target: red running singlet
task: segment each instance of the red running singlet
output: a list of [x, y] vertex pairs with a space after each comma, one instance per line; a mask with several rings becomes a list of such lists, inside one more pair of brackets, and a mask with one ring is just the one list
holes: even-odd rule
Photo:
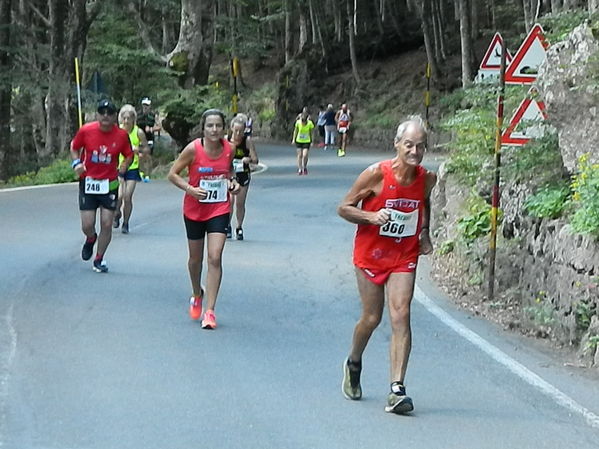
[[184, 216], [191, 220], [198, 221], [206, 221], [214, 217], [230, 213], [230, 196], [227, 182], [231, 174], [232, 161], [234, 154], [228, 142], [224, 138], [220, 140], [223, 150], [220, 156], [215, 159], [210, 158], [206, 153], [200, 139], [196, 139], [194, 143], [195, 151], [195, 157], [189, 169], [189, 184], [195, 187], [199, 186], [208, 191], [207, 199], [199, 201], [190, 195], [185, 194], [183, 205]]
[[367, 198], [362, 201], [362, 210], [369, 211], [377, 211], [383, 208], [390, 209], [392, 216], [390, 221], [383, 226], [358, 224], [354, 245], [354, 254], [353, 261], [356, 266], [363, 269], [381, 270], [386, 272], [401, 271], [413, 271], [416, 267], [419, 254], [419, 237], [424, 207], [426, 173], [426, 169], [419, 165], [416, 169], [416, 179], [408, 186], [399, 185], [391, 168], [391, 159], [378, 163], [383, 174], [383, 186], [380, 195]]

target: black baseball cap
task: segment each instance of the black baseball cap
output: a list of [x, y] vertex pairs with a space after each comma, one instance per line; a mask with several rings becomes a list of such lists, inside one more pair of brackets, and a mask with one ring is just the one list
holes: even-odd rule
[[117, 112], [117, 108], [116, 107], [111, 101], [107, 99], [103, 99], [98, 102], [97, 112], [102, 112], [105, 110], [111, 114], [113, 114]]

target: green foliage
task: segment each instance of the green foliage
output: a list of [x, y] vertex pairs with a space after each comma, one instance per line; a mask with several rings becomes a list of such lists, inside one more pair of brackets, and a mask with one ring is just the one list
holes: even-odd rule
[[547, 293], [544, 291], [539, 291], [536, 297], [535, 297], [533, 305], [522, 308], [527, 316], [535, 325], [546, 326], [553, 324], [555, 322], [554, 309], [552, 305], [547, 301]]
[[591, 323], [591, 318], [596, 312], [593, 307], [588, 304], [584, 302], [578, 302], [575, 306], [574, 311], [577, 329], [583, 332], [587, 330]]
[[437, 250], [438, 254], [443, 256], [453, 252], [453, 251], [455, 247], [455, 241], [450, 239], [441, 243]]
[[[129, 14], [126, 8], [111, 7], [108, 3], [91, 26], [85, 60], [82, 66], [84, 77], [84, 82], [88, 82], [95, 70], [100, 73], [108, 94], [118, 105], [128, 103], [138, 106], [141, 98], [145, 96], [149, 96], [156, 100], [154, 104], [160, 104], [169, 90], [176, 88], [177, 84], [177, 74], [168, 69], [162, 61], [149, 51], [139, 35], [133, 15]], [[94, 110], [95, 98], [91, 96], [88, 100], [86, 109]]]
[[550, 218], [554, 219], [561, 216], [570, 195], [570, 190], [567, 184], [562, 183], [560, 184], [553, 184], [547, 185], [525, 200], [524, 209], [531, 215], [540, 218]]
[[276, 114], [275, 102], [276, 94], [276, 88], [274, 83], [264, 84], [260, 89], [251, 92], [245, 100], [244, 102], [245, 106], [245, 110], [241, 112], [247, 112], [251, 114], [255, 113], [261, 122], [269, 122], [273, 120]]
[[589, 234], [599, 240], [599, 164], [593, 164], [589, 163], [589, 154], [587, 153], [579, 157], [578, 166], [579, 173], [574, 176], [571, 184], [573, 204], [575, 211], [571, 219], [571, 225], [576, 232], [583, 234]]
[[463, 217], [458, 220], [457, 226], [461, 239], [468, 245], [472, 244], [476, 239], [489, 233], [491, 228], [491, 215], [490, 217], [491, 208], [482, 198], [477, 195], [472, 195], [468, 201], [469, 206], [468, 208], [469, 214]]
[[599, 345], [599, 335], [593, 335], [591, 336], [590, 336], [587, 343], [585, 347], [585, 350], [590, 351], [594, 351]]
[[[492, 172], [483, 168], [491, 166], [495, 139], [495, 111], [496, 97], [492, 89], [484, 87], [474, 87], [466, 90], [459, 90], [452, 94], [443, 98], [442, 103], [449, 116], [441, 122], [441, 128], [452, 133], [453, 137], [451, 150], [447, 166], [447, 171], [454, 174], [465, 185], [474, 186], [481, 174], [486, 175], [489, 186]], [[448, 112], [457, 107], [455, 113]]]
[[10, 178], [7, 184], [11, 186], [38, 185], [73, 182], [77, 180], [74, 170], [71, 167], [70, 161], [64, 160], [55, 160], [51, 165], [42, 168], [37, 172], [29, 172]]
[[505, 151], [505, 155], [503, 167], [503, 172], [506, 178], [516, 182], [533, 181], [535, 185], [544, 185], [562, 176], [563, 168], [563, 163], [559, 146], [557, 133], [547, 130], [543, 136], [539, 138], [531, 140], [528, 144], [523, 147], [510, 147]]
[[590, 15], [586, 10], [580, 9], [571, 9], [555, 14], [547, 15], [539, 19], [539, 22], [543, 27], [546, 37], [550, 43], [555, 43], [564, 40], [572, 30], [588, 19], [595, 21], [599, 20], [599, 14]]

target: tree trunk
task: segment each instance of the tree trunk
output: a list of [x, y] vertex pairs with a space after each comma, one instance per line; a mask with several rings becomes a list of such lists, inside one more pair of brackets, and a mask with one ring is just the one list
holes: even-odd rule
[[563, 0], [552, 0], [550, 1], [551, 13], [555, 14], [561, 11], [563, 3]]
[[470, 26], [470, 4], [469, 0], [459, 0], [460, 24], [461, 59], [462, 61], [462, 87], [466, 88], [471, 84], [472, 76], [472, 52], [473, 54]]
[[434, 44], [433, 29], [430, 21], [432, 13], [431, 8], [431, 0], [423, 0], [421, 9], [419, 12], [421, 20], [421, 24], [427, 57], [427, 61], [430, 66], [433, 77], [438, 80], [440, 79], [440, 71], [436, 55], [436, 50]]
[[470, 0], [471, 2], [471, 40], [475, 40], [479, 37], [480, 33], [479, 26], [479, 14], [480, 6], [479, 4], [481, 0]]
[[284, 3], [285, 27], [284, 38], [285, 64], [289, 63], [292, 58], [292, 41], [291, 18], [291, 6], [290, 4], [291, 0], [285, 0]]
[[588, 0], [588, 10], [591, 14], [598, 11], [599, 9], [599, 0]]
[[65, 26], [68, 16], [68, 0], [49, 0], [50, 36], [50, 57], [48, 75], [48, 89], [45, 101], [46, 130], [44, 150], [38, 156], [38, 163], [42, 166], [48, 165], [56, 155], [65, 151], [67, 144], [66, 140], [67, 128], [67, 110], [69, 91], [69, 78], [67, 73], [65, 57], [65, 41], [66, 33]]
[[309, 14], [311, 26], [311, 44], [314, 45], [318, 42], [317, 28], [316, 21], [315, 13], [313, 4], [313, 0], [308, 0]]
[[341, 8], [334, 4], [332, 9], [334, 16], [334, 20], [335, 38], [337, 42], [342, 42], [343, 38], [343, 24], [342, 17]]
[[304, 5], [299, 5], [298, 12], [299, 10], [299, 34], [298, 49], [298, 53], [301, 53], [304, 49], [307, 43], [308, 37], [307, 22]]
[[202, 85], [207, 83], [212, 59], [212, 47], [211, 43], [213, 26], [212, 13], [213, 2], [205, 0], [181, 0], [181, 23], [178, 41], [173, 51], [167, 55], [168, 64], [172, 69], [183, 73], [179, 80], [181, 86], [188, 89], [196, 85]]
[[348, 24], [349, 50], [352, 69], [352, 73], [356, 86], [359, 87], [360, 83], [360, 79], [358, 71], [357, 60], [356, 51], [355, 53], [354, 19], [355, 9], [352, 15], [352, 8], [350, 8], [350, 0], [346, 0], [346, 8]]
[[9, 165], [12, 158], [9, 156], [14, 152], [11, 145], [11, 108], [12, 86], [11, 72], [12, 66], [9, 51], [11, 40], [11, 0], [0, 0], [0, 73], [4, 74], [5, 79], [0, 81], [0, 180], [6, 180], [11, 175]]

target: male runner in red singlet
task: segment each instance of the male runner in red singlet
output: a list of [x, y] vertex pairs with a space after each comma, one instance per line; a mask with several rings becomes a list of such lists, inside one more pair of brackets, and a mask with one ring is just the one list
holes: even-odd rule
[[[124, 176], [133, 158], [133, 153], [127, 132], [116, 126], [116, 116], [117, 110], [114, 104], [108, 100], [101, 100], [98, 104], [96, 121], [83, 125], [76, 134], [71, 143], [72, 168], [80, 178], [79, 193], [79, 202], [82, 230], [86, 237], [81, 254], [83, 260], [89, 260], [92, 256], [94, 244], [98, 242], [96, 255], [92, 267], [95, 272], [104, 273], [108, 271], [107, 265], [103, 258], [112, 237], [112, 225], [115, 211], [117, 207], [119, 180], [117, 176]], [[96, 235], [96, 211], [100, 207], [100, 234]], [[119, 155], [125, 156], [123, 160], [119, 165]]]
[[358, 225], [354, 246], [353, 258], [362, 305], [362, 314], [355, 327], [350, 353], [343, 366], [344, 373], [342, 391], [347, 399], [358, 400], [362, 395], [360, 380], [362, 355], [370, 337], [382, 318], [386, 289], [392, 332], [390, 346], [391, 368], [391, 390], [385, 411], [395, 413], [405, 413], [413, 410], [413, 402], [406, 394], [404, 382], [411, 346], [410, 307], [414, 289], [416, 268], [419, 255], [431, 253], [433, 249], [429, 234], [430, 205], [429, 201], [430, 193], [436, 181], [436, 175], [420, 165], [426, 148], [427, 134], [424, 123], [420, 117], [413, 117], [399, 125], [394, 142], [396, 153], [395, 158], [374, 164], [362, 172], [338, 207], [339, 215], [350, 222]]

